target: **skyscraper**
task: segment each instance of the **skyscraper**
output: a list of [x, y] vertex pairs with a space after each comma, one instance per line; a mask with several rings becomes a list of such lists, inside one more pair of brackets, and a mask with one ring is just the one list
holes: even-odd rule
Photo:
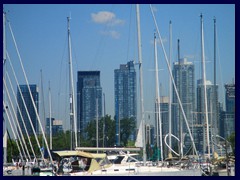
[[[203, 79], [201, 79], [197, 81], [197, 108], [196, 123], [194, 123], [200, 125], [198, 126], [198, 130], [194, 130], [194, 133], [199, 133], [200, 131], [201, 136], [197, 137], [196, 142], [200, 142], [201, 145], [197, 146], [197, 149], [202, 152], [204, 153], [206, 151], [207, 145], [207, 135], [206, 124], [205, 120], [206, 114], [204, 107], [204, 86], [202, 80]], [[219, 135], [219, 125], [218, 127], [219, 122], [219, 118], [218, 107], [219, 107], [217, 104], [217, 112], [214, 112], [214, 108], [213, 107], [215, 106], [214, 101], [214, 86], [210, 81], [206, 81], [207, 104], [208, 109], [207, 110], [207, 111], [209, 123], [209, 136], [211, 140], [212, 135]], [[218, 91], [218, 85], [216, 88], [216, 94]], [[218, 94], [215, 95], [218, 97]], [[198, 149], [199, 146], [200, 149]]]
[[235, 83], [230, 83], [232, 84], [225, 84], [225, 89], [226, 91], [225, 96], [226, 110], [224, 118], [224, 137], [226, 138], [230, 136], [231, 134], [231, 133], [235, 132]]
[[77, 86], [77, 131], [86, 136], [84, 132], [84, 130], [89, 122], [93, 120], [96, 120], [97, 114], [99, 119], [102, 117], [102, 88], [100, 84], [100, 71], [78, 71]]
[[[37, 119], [37, 115], [34, 109], [34, 106], [32, 102], [29, 90], [27, 85], [19, 85], [19, 87], [17, 90], [17, 99], [19, 107], [19, 108], [17, 111], [17, 116], [20, 126], [20, 127], [22, 130], [23, 134], [26, 134], [25, 127], [24, 129], [23, 120], [24, 122], [29, 135], [34, 135], [33, 130], [31, 126], [30, 121], [31, 120], [32, 123], [35, 131], [38, 135], [39, 131], [39, 125]], [[30, 86], [30, 90], [32, 94], [33, 100], [36, 106], [37, 110], [38, 113], [39, 111], [39, 96], [38, 89], [37, 85], [28, 85]], [[25, 101], [26, 106], [27, 107], [25, 108], [24, 104]], [[28, 110], [29, 115], [28, 117], [27, 111]], [[21, 119], [20, 113], [21, 112], [22, 117]], [[21, 98], [21, 93], [22, 93], [22, 97]], [[23, 96], [24, 101], [22, 99]], [[19, 90], [20, 87], [20, 91]], [[27, 110], [26, 112], [26, 108]], [[30, 115], [30, 119], [29, 118]]]
[[[173, 75], [176, 86], [186, 117], [189, 125], [191, 125], [193, 120], [193, 116], [192, 113], [195, 108], [195, 86], [194, 81], [195, 77], [194, 72], [194, 66], [192, 62], [188, 62], [186, 58], [182, 58], [184, 59], [179, 59], [179, 61], [173, 63]], [[173, 128], [173, 134], [177, 136], [178, 138], [181, 135], [179, 134], [184, 135], [188, 134], [188, 132], [184, 118], [181, 110], [179, 104], [176, 93], [177, 92], [173, 91], [173, 104], [172, 102], [173, 112], [172, 120]], [[185, 141], [186, 151], [188, 148], [187, 144], [191, 144], [190, 143]], [[182, 132], [180, 133], [181, 130]], [[181, 129], [182, 126], [182, 130]]]
[[164, 138], [169, 132], [169, 117], [168, 113], [169, 109], [168, 110], [169, 104], [169, 97], [165, 96], [161, 96], [163, 97], [160, 97], [160, 106], [161, 112], [162, 128], [162, 134], [163, 150], [163, 157], [167, 157], [168, 155], [167, 150], [168, 150], [167, 146], [164, 145]]
[[[115, 103], [115, 108], [116, 128], [116, 141], [117, 145], [120, 145], [119, 139], [120, 140], [119, 133], [120, 125], [119, 127], [120, 121], [121, 119], [126, 118], [130, 118], [135, 122], [135, 126], [136, 127], [137, 104], [136, 102], [137, 98], [137, 90], [136, 77], [136, 73], [134, 65], [134, 61], [130, 61], [126, 64], [121, 64], [119, 69], [115, 69], [114, 72], [114, 83]], [[136, 136], [135, 128], [134, 131], [130, 138], [131, 140], [135, 140]]]

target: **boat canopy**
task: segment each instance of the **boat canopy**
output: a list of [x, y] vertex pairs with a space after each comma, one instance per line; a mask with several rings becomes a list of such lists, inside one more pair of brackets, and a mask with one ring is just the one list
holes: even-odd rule
[[53, 153], [54, 153], [61, 157], [65, 157], [78, 156], [89, 158], [94, 158], [92, 154], [90, 153], [85, 152], [81, 151], [53, 151]]

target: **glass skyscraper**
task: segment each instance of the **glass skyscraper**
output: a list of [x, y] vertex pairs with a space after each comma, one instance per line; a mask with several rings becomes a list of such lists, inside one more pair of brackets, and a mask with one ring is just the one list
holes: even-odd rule
[[[188, 62], [186, 58], [183, 58], [178, 61], [173, 63], [173, 75], [177, 90], [178, 90], [179, 95], [189, 126], [193, 123], [193, 116], [192, 112], [194, 111], [195, 107], [195, 86], [194, 82], [195, 78], [194, 73], [195, 72], [193, 63], [192, 62]], [[184, 118], [181, 110], [179, 104], [176, 93], [173, 89], [172, 109], [173, 109], [172, 123], [173, 133], [173, 134], [180, 138], [180, 122], [182, 122], [182, 135], [186, 135], [189, 133], [188, 132]], [[191, 142], [185, 141], [185, 146], [187, 151], [188, 148], [191, 144]]]
[[[30, 121], [31, 120], [32, 123], [35, 131], [38, 135], [39, 131], [39, 125], [37, 119], [37, 115], [34, 109], [34, 106], [32, 102], [29, 90], [27, 85], [19, 85], [19, 87], [17, 90], [17, 99], [19, 107], [19, 108], [17, 111], [17, 116], [20, 127], [24, 135], [25, 134], [26, 136], [26, 132], [23, 123], [24, 120], [25, 125], [29, 135], [34, 135], [33, 130], [31, 126]], [[38, 113], [39, 111], [39, 94], [37, 85], [28, 85], [30, 86], [30, 90], [32, 94], [33, 100], [36, 106], [37, 110]], [[22, 101], [21, 92], [22, 94], [24, 101], [23, 103], [23, 100]], [[25, 101], [26, 107], [27, 108], [25, 108], [24, 104]], [[26, 109], [28, 110], [29, 116], [28, 115]], [[21, 117], [22, 114], [22, 119]], [[20, 114], [21, 112], [21, 116]], [[30, 115], [30, 119], [29, 118]]]
[[[115, 69], [114, 72], [114, 83], [115, 103], [115, 109], [116, 129], [116, 145], [120, 145], [119, 129], [121, 128], [119, 126], [121, 119], [126, 118], [131, 118], [134, 122], [135, 120], [135, 126], [136, 128], [137, 105], [136, 100], [137, 102], [137, 90], [136, 73], [134, 65], [134, 61], [130, 61], [126, 64], [121, 64], [119, 69]], [[136, 129], [135, 127], [133, 135], [131, 135], [130, 140], [135, 140], [136, 138]]]
[[97, 114], [98, 113], [99, 120], [102, 116], [102, 88], [100, 84], [100, 71], [78, 71], [77, 84], [77, 131], [84, 135], [84, 137], [86, 137], [87, 133], [83, 133], [89, 122], [93, 120], [96, 120]]
[[235, 84], [233, 83], [231, 84], [225, 84], [225, 96], [226, 110], [224, 118], [224, 137], [226, 138], [230, 136], [231, 134], [231, 133], [235, 132]]
[[[206, 115], [204, 103], [204, 86], [202, 80], [203, 79], [201, 79], [197, 81], [197, 110], [195, 126], [194, 131], [196, 142], [200, 144], [196, 145], [197, 150], [198, 150], [203, 153], [206, 152], [207, 148], [207, 136]], [[214, 107], [215, 107], [214, 94], [214, 86], [210, 81], [206, 81], [207, 104], [208, 109], [207, 109], [209, 129], [209, 138], [210, 142], [211, 140], [212, 135], [219, 135], [219, 116], [218, 105], [217, 108], [217, 112], [215, 112]], [[218, 85], [216, 88], [216, 93], [218, 93]], [[218, 94], [216, 94], [216, 97], [218, 97]]]

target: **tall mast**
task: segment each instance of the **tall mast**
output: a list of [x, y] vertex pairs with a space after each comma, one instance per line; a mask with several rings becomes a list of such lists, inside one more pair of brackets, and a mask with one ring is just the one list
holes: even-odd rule
[[[45, 122], [46, 118], [45, 115], [45, 111], [44, 96], [43, 83], [42, 70], [41, 68], [40, 72], [41, 76], [41, 91], [42, 97], [41, 95], [42, 101], [42, 106], [43, 118], [42, 116], [43, 120], [42, 123], [43, 121], [43, 132], [42, 132], [44, 135], [45, 131]], [[42, 138], [42, 146], [44, 150], [44, 138]]]
[[[169, 146], [172, 147], [172, 142], [171, 140], [172, 128], [171, 115], [172, 111], [171, 113], [171, 108], [172, 90], [171, 77], [169, 74], [169, 100], [168, 115], [169, 119], [168, 117], [169, 121]], [[170, 20], [169, 27], [169, 32], [170, 30], [169, 35], [169, 63], [171, 69], [171, 64], [172, 48], [172, 23]], [[171, 154], [171, 150], [169, 148], [169, 155]]]
[[[96, 98], [96, 147], [98, 148], [98, 98]], [[97, 149], [97, 154], [98, 152], [98, 151]]]
[[140, 83], [140, 99], [141, 103], [140, 108], [141, 115], [142, 129], [142, 133], [143, 139], [142, 137], [143, 147], [143, 157], [144, 167], [146, 164], [146, 151], [145, 134], [145, 123], [144, 112], [143, 95], [143, 85], [142, 68], [142, 52], [141, 45], [142, 47], [141, 40], [140, 23], [139, 5], [140, 4], [136, 4], [136, 12], [137, 22], [138, 40], [138, 51], [139, 65]]
[[[207, 97], [206, 86], [206, 82], [205, 65], [205, 58], [204, 45], [204, 41], [203, 24], [203, 16], [202, 14], [200, 15], [201, 21], [201, 48], [202, 64], [202, 78], [204, 89], [203, 94], [204, 92], [204, 103], [205, 117], [205, 121], [204, 123], [206, 123], [206, 132], [207, 138], [206, 136], [207, 144], [207, 155], [210, 160], [210, 150], [209, 133], [209, 129], [208, 116], [208, 112]], [[204, 127], [205, 129], [205, 124], [204, 125], [203, 129]]]
[[[184, 157], [183, 156], [183, 134], [182, 125], [183, 125], [182, 121], [182, 117], [181, 114], [182, 116], [180, 109], [180, 101], [179, 103], [179, 108], [178, 112], [179, 118], [179, 135], [180, 139], [179, 144], [180, 151], [179, 155], [180, 153], [180, 158]], [[182, 75], [181, 71], [180, 52], [180, 41], [178, 38], [178, 69], [179, 67], [178, 71], [179, 81], [178, 85], [179, 91], [179, 100], [182, 96], [182, 92], [181, 91], [182, 87], [181, 76]]]
[[103, 148], [105, 145], [105, 120], [106, 112], [105, 99], [105, 93], [103, 93], [104, 101], [104, 112], [103, 125]]
[[[215, 137], [218, 132], [216, 131], [217, 127], [217, 123], [218, 113], [217, 109], [218, 103], [217, 96], [217, 92], [216, 77], [216, 19], [214, 16], [214, 104], [213, 102], [214, 110], [213, 108], [214, 114], [214, 120], [213, 118], [214, 125], [212, 129], [214, 129], [214, 133], [212, 133], [214, 139], [214, 143], [216, 139]], [[214, 146], [213, 144], [212, 151], [213, 153], [214, 151]]]
[[50, 126], [49, 124], [50, 128], [49, 127], [50, 131], [49, 133], [50, 135], [50, 150], [52, 150], [52, 119], [51, 115], [52, 117], [51, 112], [51, 95], [50, 84], [50, 80], [49, 83], [49, 120]]
[[[73, 78], [72, 58], [71, 45], [70, 27], [70, 17], [67, 17], [68, 27], [68, 44], [69, 52], [68, 50], [69, 56], [69, 79], [70, 77], [69, 86], [70, 92], [69, 96], [70, 100], [70, 122], [71, 140], [71, 146], [70, 148], [72, 151], [73, 147], [73, 139], [75, 139], [75, 148], [77, 147], [77, 135], [76, 124], [75, 107], [74, 89]], [[75, 138], [74, 138], [73, 134], [73, 130], [75, 133]]]
[[[160, 146], [161, 156], [161, 160], [163, 163], [163, 156], [162, 139], [162, 121], [161, 117], [160, 102], [159, 84], [158, 77], [158, 69], [157, 52], [157, 47], [156, 36], [154, 32], [154, 49], [155, 65], [155, 72], [156, 88], [156, 110], [157, 110], [156, 114], [157, 128], [156, 127], [157, 131], [157, 146], [159, 150], [159, 137], [160, 139]], [[158, 162], [159, 160], [159, 154], [158, 156]]]
[[[6, 68], [5, 64], [6, 60], [6, 36], [5, 31], [6, 27], [5, 29], [6, 25], [6, 14], [7, 13], [3, 12], [3, 61], [4, 75], [5, 77]], [[4, 160], [3, 158], [4, 164], [7, 163], [7, 131], [6, 120], [5, 118], [3, 119], [4, 123], [4, 133], [3, 140], [4, 156]], [[3, 98], [6, 99], [5, 96], [5, 92]], [[5, 117], [4, 115], [3, 117]]]
[[5, 63], [6, 59], [6, 14], [7, 13], [3, 12], [3, 63]]

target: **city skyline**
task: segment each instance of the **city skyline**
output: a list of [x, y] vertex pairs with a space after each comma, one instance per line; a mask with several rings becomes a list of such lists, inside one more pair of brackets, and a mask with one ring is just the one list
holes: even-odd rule
[[[3, 5], [4, 10], [7, 12], [7, 17], [11, 24], [20, 52], [29, 82], [30, 83], [40, 83], [40, 68], [43, 73], [44, 88], [47, 89], [49, 80], [51, 83], [53, 117], [64, 121], [64, 127], [69, 129], [68, 115], [65, 110], [69, 106], [68, 102], [67, 63], [67, 16], [71, 16], [70, 26], [71, 31], [73, 58], [75, 89], [77, 80], [77, 71], [88, 70], [97, 70], [101, 71], [101, 85], [106, 96], [106, 113], [114, 117], [114, 71], [120, 64], [124, 64], [131, 60], [138, 62], [137, 49], [135, 6], [130, 4], [112, 5], [107, 4], [103, 5], [88, 5], [84, 4], [74, 5], [29, 5], [25, 4], [13, 5]], [[199, 15], [203, 12], [207, 68], [207, 80], [213, 81], [213, 18], [216, 17], [217, 23], [217, 44], [218, 48], [217, 63], [217, 83], [222, 94], [218, 101], [223, 101], [224, 96], [224, 83], [230, 83], [235, 76], [235, 4], [190, 5], [186, 4], [171, 5], [163, 4], [154, 4], [153, 6], [160, 29], [166, 50], [168, 51], [169, 42], [168, 38], [169, 34], [169, 22], [171, 19], [173, 26], [173, 47], [172, 62], [177, 61], [177, 39], [181, 40], [181, 49], [180, 47], [181, 58], [185, 57], [196, 65], [195, 84], [200, 75], [200, 20]], [[153, 36], [155, 27], [151, 15], [149, 5], [141, 5], [140, 10], [143, 54], [143, 75], [144, 97], [144, 104], [146, 112], [154, 111], [154, 92], [149, 92], [155, 81], [154, 79]], [[159, 77], [161, 85], [160, 92], [161, 96], [168, 96], [168, 72], [162, 51], [159, 45]], [[8, 52], [16, 64], [18, 62], [13, 50], [13, 44], [7, 43]], [[20, 68], [17, 68], [20, 79], [20, 85], [24, 83], [23, 76], [21, 76]], [[6, 38], [10, 40], [10, 32]], [[138, 74], [138, 65], [136, 69]]]

